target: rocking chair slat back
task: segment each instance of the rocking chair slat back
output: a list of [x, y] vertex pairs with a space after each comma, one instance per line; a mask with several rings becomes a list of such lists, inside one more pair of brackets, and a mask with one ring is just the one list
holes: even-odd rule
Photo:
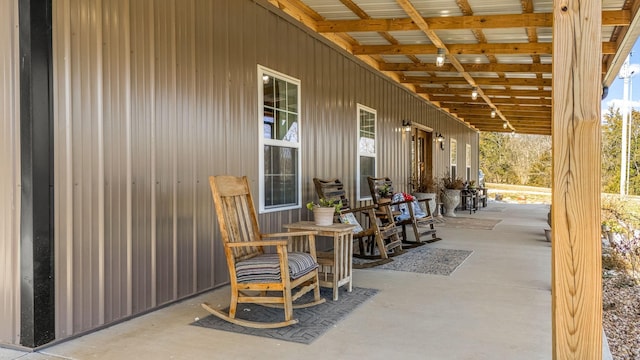
[[[217, 187], [212, 187], [213, 196], [221, 201], [215, 201], [217, 214], [224, 214], [220, 222], [220, 229], [223, 241], [232, 243], [241, 242], [257, 241], [261, 238], [259, 227], [255, 214], [253, 202], [250, 192], [245, 182], [239, 180], [240, 178], [229, 176], [218, 177], [217, 183]], [[246, 246], [229, 248], [225, 246], [225, 251], [232, 251], [230, 255], [238, 261], [241, 261], [263, 253], [263, 248], [259, 246]], [[221, 193], [225, 194], [223, 197]]]

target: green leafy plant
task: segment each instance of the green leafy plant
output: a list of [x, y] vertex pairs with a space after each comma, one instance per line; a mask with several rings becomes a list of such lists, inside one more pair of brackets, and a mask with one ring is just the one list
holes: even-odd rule
[[339, 213], [342, 207], [342, 203], [340, 200], [336, 199], [331, 199], [321, 198], [317, 203], [312, 201], [307, 203], [306, 206], [308, 210], [313, 210], [314, 207], [326, 207], [328, 208], [333, 207], [336, 213]]
[[392, 188], [390, 184], [385, 183], [385, 184], [378, 188], [378, 192], [380, 196], [380, 197], [384, 198], [391, 197], [392, 193]]

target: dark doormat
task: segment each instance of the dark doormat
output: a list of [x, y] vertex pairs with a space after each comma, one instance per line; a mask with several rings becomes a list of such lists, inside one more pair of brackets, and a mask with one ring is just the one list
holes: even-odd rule
[[374, 268], [375, 269], [382, 269], [430, 274], [449, 276], [473, 253], [469, 250], [420, 247], [394, 258], [394, 261]]
[[[248, 328], [227, 322], [215, 316], [210, 315], [191, 324], [197, 326], [249, 335], [259, 336], [281, 340], [306, 344], [310, 344], [348, 315], [360, 305], [378, 293], [377, 289], [360, 288], [354, 287], [352, 292], [348, 293], [346, 289], [340, 288], [339, 299], [333, 302], [332, 290], [327, 288], [321, 288], [321, 296], [327, 299], [325, 303], [308, 308], [294, 309], [294, 318], [300, 320], [298, 324], [276, 329], [260, 329]], [[239, 304], [236, 317], [252, 321], [271, 322], [278, 322], [283, 320], [283, 310], [251, 304]], [[306, 294], [298, 302], [307, 302], [313, 294]]]
[[488, 230], [492, 230], [496, 225], [502, 221], [502, 219], [476, 218], [465, 217], [445, 217], [445, 221], [436, 224], [437, 227], [452, 228], [463, 228], [467, 229]]
[[425, 246], [409, 250], [393, 258], [390, 262], [382, 264], [374, 264], [368, 267], [366, 262], [361, 259], [354, 258], [354, 264], [357, 260], [361, 268], [383, 269], [390, 270], [421, 273], [439, 275], [451, 275], [473, 252], [469, 250], [450, 249], [427, 247]]

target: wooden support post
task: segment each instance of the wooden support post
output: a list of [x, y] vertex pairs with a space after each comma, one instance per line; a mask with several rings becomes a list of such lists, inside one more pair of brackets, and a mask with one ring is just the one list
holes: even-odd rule
[[553, 53], [553, 114], [552, 141], [553, 145], [552, 236], [552, 297], [553, 359], [602, 359], [602, 291], [600, 225], [600, 156], [600, 105], [602, 89], [601, 80], [601, 0], [554, 0]]

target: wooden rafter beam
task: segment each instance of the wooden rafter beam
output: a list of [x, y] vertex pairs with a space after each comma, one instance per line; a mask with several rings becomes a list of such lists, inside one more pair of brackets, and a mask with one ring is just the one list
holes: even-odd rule
[[[523, 14], [488, 15], [459, 16], [455, 17], [432, 17], [424, 19], [431, 30], [489, 29], [541, 27], [553, 27], [552, 13], [525, 13]], [[414, 31], [420, 29], [411, 18], [402, 18], [400, 19], [374, 19], [352, 20], [326, 20], [317, 22], [317, 31], [321, 33], [358, 32]], [[602, 13], [602, 21], [604, 26], [629, 26], [631, 19], [631, 12], [627, 10], [619, 10], [617, 11], [606, 11]]]
[[[543, 116], [545, 115], [523, 113], [517, 114], [501, 112], [508, 121], [522, 120], [525, 121], [529, 120], [532, 121], [538, 121], [542, 124], [551, 124], [551, 115]], [[489, 113], [485, 111], [481, 112], [473, 111], [459, 111], [458, 112], [452, 111], [454, 113], [464, 118], [471, 117], [486, 119], [490, 118]]]
[[[459, 55], [468, 55], [507, 54], [548, 55], [552, 53], [552, 43], [491, 43], [469, 44], [447, 44], [448, 53]], [[420, 45], [354, 45], [352, 49], [353, 53], [357, 55], [405, 55], [436, 54], [438, 48], [443, 48], [444, 44], [442, 46], [422, 44]], [[617, 48], [617, 44], [613, 42], [603, 42], [601, 50], [603, 54], [614, 54]]]
[[[499, 109], [501, 105], [507, 104], [510, 105], [521, 105], [544, 106], [551, 107], [551, 99], [529, 99], [507, 98], [503, 98], [491, 97], [492, 101]], [[430, 101], [439, 102], [444, 107], [459, 106], [459, 104], [465, 104], [488, 105], [481, 101], [472, 101], [469, 97], [457, 96], [433, 95], [429, 95]]]
[[[500, 106], [499, 108], [506, 117], [514, 116], [531, 117], [547, 119], [551, 119], [551, 110], [541, 110], [537, 111], [531, 110], [514, 110]], [[464, 107], [449, 107], [449, 111], [450, 110], [459, 114], [462, 113], [475, 114], [485, 116], [490, 116], [492, 110], [487, 107], [487, 108], [480, 109], [468, 107]], [[531, 108], [531, 106], [527, 106], [525, 107]]]
[[[551, 73], [552, 68], [551, 64], [511, 64], [498, 63], [494, 64], [463, 64], [464, 68], [467, 72], [502, 72], [506, 73], [510, 72], [523, 73]], [[446, 63], [442, 67], [438, 67], [434, 64], [430, 63], [422, 63], [418, 64], [406, 63], [383, 63], [379, 65], [381, 70], [390, 71], [435, 71], [448, 72], [457, 71], [453, 65]]]
[[[551, 86], [552, 82], [551, 79], [523, 78], [499, 78], [479, 77], [475, 77], [477, 85], [520, 86]], [[411, 76], [405, 76], [401, 78], [401, 83], [420, 84], [440, 84], [444, 85], [457, 84], [467, 84], [467, 81], [461, 77], [433, 77]]]
[[[520, 105], [522, 104], [514, 105], [505, 105], [503, 104], [498, 106], [501, 111], [512, 112], [539, 112], [551, 115], [551, 110], [550, 106]], [[473, 109], [477, 111], [485, 111], [489, 113], [491, 109], [488, 105], [484, 104], [477, 104], [472, 104], [457, 105], [449, 108], [453, 109]], [[495, 98], [493, 98], [495, 104]]]
[[[484, 92], [487, 96], [501, 96], [524, 97], [551, 98], [551, 91], [539, 90], [503, 90], [485, 89]], [[469, 96], [466, 100], [470, 100], [470, 89], [454, 88], [439, 88], [417, 87], [415, 92], [425, 94], [444, 94], [465, 95]]]

